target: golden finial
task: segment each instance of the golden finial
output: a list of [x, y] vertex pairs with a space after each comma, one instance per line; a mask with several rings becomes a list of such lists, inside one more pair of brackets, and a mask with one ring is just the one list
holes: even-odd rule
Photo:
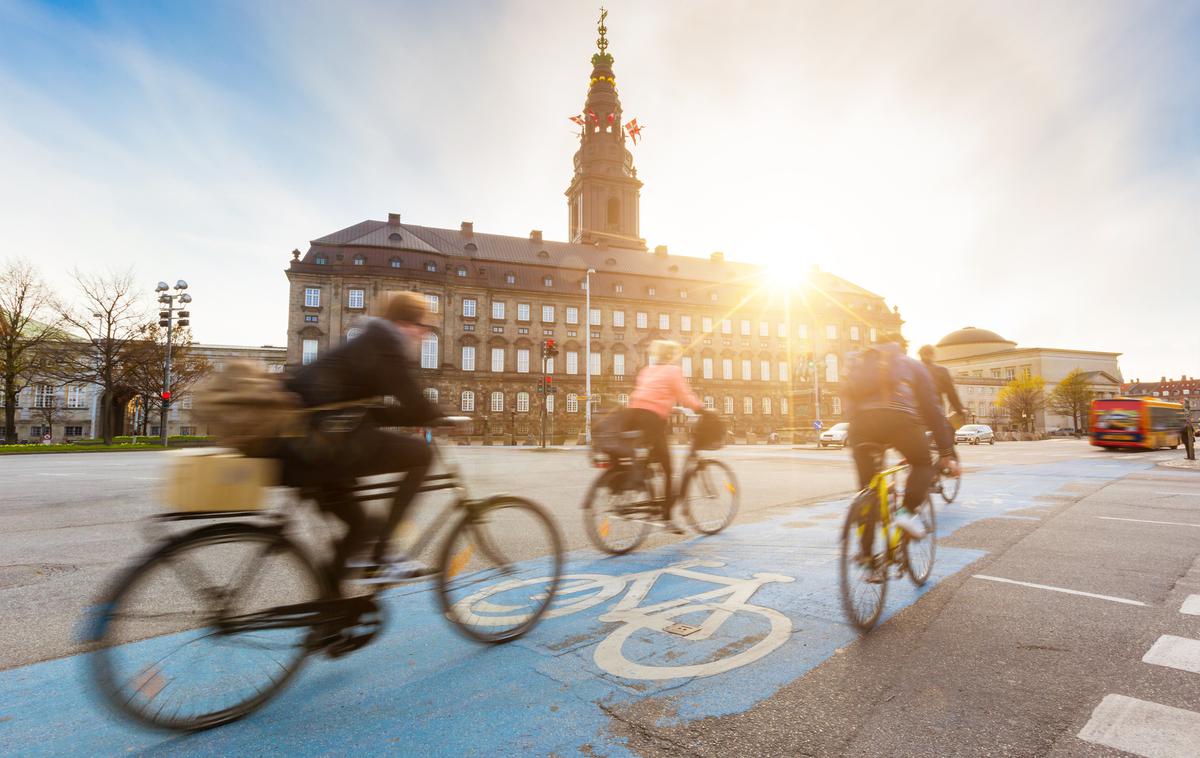
[[602, 5], [600, 9], [601, 12], [598, 27], [599, 37], [597, 41], [598, 48], [601, 55], [605, 55], [608, 44], [606, 37], [607, 29], [605, 25], [605, 21], [607, 16], [607, 11]]

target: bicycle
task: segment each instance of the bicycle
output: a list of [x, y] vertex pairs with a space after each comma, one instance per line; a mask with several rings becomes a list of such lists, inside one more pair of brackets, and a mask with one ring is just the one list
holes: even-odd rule
[[[585, 525], [589, 538], [598, 549], [614, 555], [626, 554], [643, 542], [655, 521], [661, 518], [664, 485], [661, 470], [656, 466], [651, 472], [645, 448], [636, 446], [640, 431], [617, 432], [607, 446], [609, 451], [595, 454], [592, 465], [603, 470], [590, 487], [582, 503]], [[681, 475], [677, 499], [689, 524], [697, 532], [706, 535], [718, 534], [731, 523], [739, 509], [739, 489], [736, 477], [728, 464], [701, 456], [697, 437], [693, 432], [689, 450]], [[605, 447], [604, 441], [599, 441], [598, 447]]]
[[885, 447], [869, 443], [863, 445], [876, 461], [875, 472], [867, 486], [858, 492], [851, 502], [842, 529], [840, 548], [840, 587], [843, 606], [848, 617], [858, 630], [865, 633], [876, 625], [883, 609], [889, 576], [894, 571], [897, 579], [907, 573], [917, 587], [924, 585], [932, 571], [936, 550], [936, 517], [931, 496], [928, 492], [917, 514], [928, 535], [918, 542], [910, 539], [892, 522], [902, 498], [897, 479], [909, 469], [907, 462], [881, 469]]
[[[343, 597], [290, 534], [294, 519], [286, 510], [165, 513], [151, 518], [154, 525], [197, 520], [219, 520], [161, 541], [117, 576], [92, 611], [85, 628], [91, 677], [103, 701], [118, 713], [146, 726], [188, 732], [226, 724], [263, 706], [289, 683], [309, 656], [323, 653], [335, 659], [366, 646], [383, 627], [385, 610], [378, 593], [392, 585], [370, 587], [367, 594]], [[435, 575], [441, 612], [460, 632], [477, 641], [500, 644], [522, 636], [542, 618], [556, 594], [563, 566], [563, 543], [555, 523], [542, 507], [527, 499], [505, 495], [471, 499], [456, 464], [447, 462], [430, 434], [430, 445], [446, 471], [427, 477], [419, 492], [453, 491], [453, 501], [420, 534], [409, 554], [419, 555], [457, 513], [439, 549], [436, 569], [396, 584], [416, 583]], [[460, 609], [460, 597], [497, 578], [517, 579], [528, 576], [547, 577], [545, 592], [510, 608], [508, 622], [481, 626]], [[358, 483], [339, 494], [362, 502], [393, 497], [397, 481]], [[314, 493], [303, 491], [287, 499], [303, 501]]]

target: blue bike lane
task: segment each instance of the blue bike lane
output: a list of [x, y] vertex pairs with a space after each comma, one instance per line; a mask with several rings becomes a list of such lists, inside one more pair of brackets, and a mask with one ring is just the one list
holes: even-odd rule
[[[492, 648], [461, 639], [436, 610], [436, 600], [427, 588], [409, 588], [386, 595], [389, 625], [374, 643], [345, 659], [314, 658], [278, 698], [248, 718], [206, 733], [175, 735], [142, 730], [109, 717], [89, 695], [81, 655], [0, 672], [0, 755], [124, 754], [221, 755], [631, 755], [618, 722], [621, 714], [653, 701], [660, 726], [746, 711], [858, 639], [843, 617], [838, 588], [837, 541], [847, 502], [843, 499], [804, 507], [770, 520], [736, 526], [723, 533], [609, 559], [588, 550], [570, 554], [563, 593], [548, 616], [525, 639]], [[938, 508], [938, 531], [942, 538], [969, 524], [988, 518], [1040, 518], [1035, 509], [1049, 505], [1045, 498], [1076, 482], [1103, 483], [1152, 464], [1100, 459], [1062, 463], [993, 468], [967, 474], [958, 502]], [[939, 546], [933, 574], [923, 589], [904, 579], [890, 582], [883, 622], [983, 555], [981, 551]]]

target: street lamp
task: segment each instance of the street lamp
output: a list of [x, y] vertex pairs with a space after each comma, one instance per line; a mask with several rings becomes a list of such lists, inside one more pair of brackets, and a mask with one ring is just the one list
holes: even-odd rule
[[[190, 313], [187, 308], [192, 299], [191, 295], [185, 292], [188, 287], [188, 283], [180, 278], [174, 286], [175, 294], [169, 294], [170, 286], [164, 281], [158, 282], [155, 291], [159, 293], [158, 301], [161, 306], [158, 325], [167, 328], [166, 353], [164, 363], [164, 374], [160, 408], [160, 436], [162, 447], [168, 447], [167, 417], [171, 398], [171, 361], [173, 328], [177, 323], [179, 327], [187, 327], [190, 323]], [[181, 304], [176, 306], [176, 300]]]
[[585, 442], [590, 445], [591, 441], [591, 413], [592, 409], [591, 394], [591, 380], [590, 361], [591, 353], [590, 344], [591, 338], [590, 275], [597, 273], [593, 268], [587, 268], [585, 275], [585, 291], [586, 311], [584, 320], [586, 329], [585, 336]]

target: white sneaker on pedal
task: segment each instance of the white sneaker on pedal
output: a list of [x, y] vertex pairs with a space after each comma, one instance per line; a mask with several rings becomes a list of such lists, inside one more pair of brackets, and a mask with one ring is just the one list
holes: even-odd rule
[[928, 535], [924, 525], [916, 516], [906, 513], [896, 514], [893, 520], [894, 525], [905, 533], [911, 540], [918, 541], [923, 539]]

